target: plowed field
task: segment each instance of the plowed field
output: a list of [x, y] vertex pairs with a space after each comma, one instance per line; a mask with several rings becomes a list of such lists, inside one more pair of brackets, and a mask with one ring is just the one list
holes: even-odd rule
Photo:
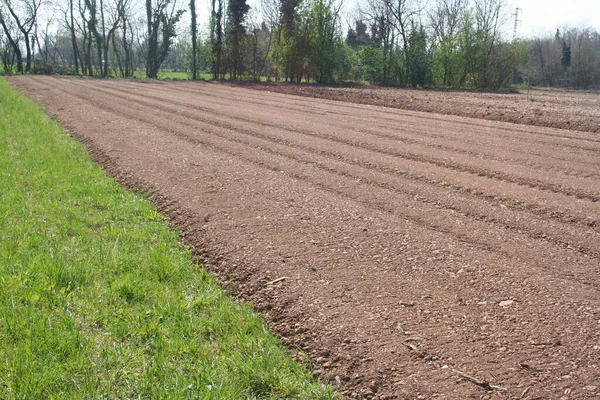
[[594, 92], [550, 90], [532, 89], [528, 95], [526, 89], [518, 93], [493, 93], [466, 91], [438, 90], [428, 90], [390, 87], [366, 86], [350, 87], [307, 84], [300, 85], [285, 83], [261, 83], [243, 81], [239, 82], [229, 82], [225, 84], [261, 90], [333, 100], [337, 100], [362, 104], [384, 106], [398, 109], [429, 112], [538, 126], [600, 133], [600, 92]]
[[600, 398], [600, 138], [599, 134], [537, 127], [301, 97], [207, 83], [169, 83], [30, 77], [11, 77], [10, 82], [47, 109], [48, 113], [88, 146], [93, 156], [113, 175], [132, 188], [150, 191], [190, 246], [226, 282], [231, 281], [238, 295], [251, 299], [271, 320], [271, 327], [293, 349], [301, 349], [311, 356], [318, 374], [331, 379], [347, 397], [390, 398], [523, 398]]

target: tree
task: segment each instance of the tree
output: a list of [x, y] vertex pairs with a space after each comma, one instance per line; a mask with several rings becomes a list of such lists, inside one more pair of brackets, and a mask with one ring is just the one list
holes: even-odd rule
[[[17, 66], [17, 72], [22, 73], [24, 72], [22, 59], [22, 55], [18, 41], [18, 39], [14, 33], [11, 25], [11, 21], [6, 17], [5, 11], [2, 7], [2, 4], [0, 4], [0, 25], [2, 25], [3, 31], [9, 44], [12, 49], [13, 57], [16, 58]], [[6, 52], [3, 59], [5, 71], [10, 63], [10, 69], [12, 72], [12, 62], [8, 63], [9, 57], [9, 53], [5, 50]]]
[[147, 33], [146, 40], [146, 76], [152, 79], [156, 79], [160, 68], [166, 57], [176, 35], [176, 25], [185, 10], [177, 10], [175, 0], [146, 0]]
[[302, 26], [301, 5], [300, 0], [281, 0], [280, 5], [280, 14], [281, 20], [279, 26], [279, 32], [276, 44], [276, 50], [277, 64], [282, 68], [285, 79], [295, 80], [299, 82], [302, 80], [303, 70], [303, 63], [302, 58], [304, 54], [303, 49], [304, 31], [308, 32], [307, 28]]
[[130, 9], [124, 7], [120, 9], [121, 15], [121, 36], [115, 35], [112, 40], [113, 46], [114, 59], [116, 59], [117, 67], [121, 76], [124, 77], [128, 77], [133, 76], [134, 72], [134, 29], [132, 25], [132, 18]]
[[228, 0], [227, 14], [228, 18], [227, 40], [230, 50], [230, 63], [231, 67], [230, 72], [231, 73], [230, 78], [234, 80], [238, 78], [242, 68], [242, 60], [240, 48], [244, 39], [246, 33], [244, 23], [247, 14], [250, 8], [246, 1], [247, 0]]
[[[371, 39], [374, 45], [381, 54], [381, 63], [378, 64], [382, 70], [376, 74], [371, 69], [369, 75], [372, 77], [376, 76], [379, 78], [375, 81], [366, 79], [373, 83], [379, 83], [390, 84], [397, 83], [400, 73], [398, 66], [398, 60], [395, 55], [395, 51], [397, 47], [397, 32], [395, 22], [395, 17], [392, 11], [388, 0], [369, 0], [368, 7], [365, 13], [371, 24]], [[373, 54], [369, 51], [369, 60], [373, 59]], [[369, 64], [370, 70], [374, 64]]]
[[[24, 40], [26, 53], [26, 64], [24, 72], [30, 72], [33, 60], [32, 41], [32, 31], [36, 24], [39, 10], [41, 6], [42, 0], [23, 0], [16, 3], [16, 4], [9, 0], [2, 0], [6, 9], [11, 16], [21, 34], [20, 38]], [[0, 11], [0, 19], [7, 36], [15, 48], [17, 42], [8, 34], [8, 30], [5, 27], [5, 21], [6, 17], [4, 12]]]
[[247, 50], [245, 57], [247, 64], [247, 71], [253, 80], [258, 80], [262, 76], [269, 76], [270, 72], [269, 53], [270, 52], [273, 33], [265, 21], [259, 22], [258, 18], [259, 16], [255, 9], [252, 9], [247, 18], [248, 33], [246, 37], [245, 45], [242, 47]]
[[402, 67], [401, 74], [404, 81], [411, 73], [410, 68], [415, 64], [409, 59], [412, 55], [409, 51], [409, 43], [410, 29], [416, 25], [414, 23], [416, 18], [422, 11], [421, 7], [419, 3], [411, 0], [383, 0], [385, 6], [389, 11], [393, 18], [389, 20], [395, 30], [399, 33], [403, 51], [400, 55], [402, 58]]
[[[569, 44], [569, 66], [567, 69], [567, 82], [569, 86], [579, 89], [589, 89], [595, 87], [600, 87], [600, 35], [588, 28], [586, 29], [572, 29], [565, 35]], [[562, 62], [566, 56], [563, 56]]]
[[128, 6], [128, 0], [114, 0], [114, 3], [110, 3], [106, 0], [84, 0], [90, 16], [87, 20], [87, 25], [88, 29], [94, 37], [96, 46], [100, 75], [106, 77], [109, 75], [109, 63], [110, 65], [109, 54], [110, 44], [114, 37], [116, 29], [120, 26], [122, 19], [125, 14], [125, 10]]
[[346, 44], [351, 47], [356, 49], [359, 45], [358, 44], [358, 36], [356, 32], [353, 28], [349, 28], [346, 37]]
[[459, 36], [458, 34], [454, 36], [448, 36], [438, 43], [433, 56], [433, 71], [434, 79], [437, 85], [443, 88], [449, 87], [459, 89], [464, 82], [462, 79], [465, 69], [465, 60], [461, 51]]
[[460, 52], [458, 36], [463, 27], [465, 14], [467, 9], [468, 0], [437, 0], [436, 6], [429, 15], [429, 20], [433, 34], [432, 39], [433, 45], [437, 47], [437, 51], [434, 55], [434, 69], [437, 80], [441, 82], [441, 87], [458, 87], [459, 83], [459, 76], [463, 67], [462, 58]]
[[198, 59], [197, 38], [197, 23], [196, 0], [190, 0], [189, 4], [191, 16], [191, 31], [192, 53], [192, 80], [198, 80], [198, 68], [197, 63]]
[[461, 28], [464, 20], [464, 16], [467, 9], [468, 1], [466, 0], [436, 0], [436, 6], [429, 14], [429, 19], [430, 25], [433, 31], [433, 38], [435, 41], [442, 42], [449, 38], [455, 38]]
[[382, 74], [384, 70], [383, 66], [385, 61], [383, 57], [383, 53], [375, 47], [369, 46], [365, 46], [360, 49], [358, 53], [360, 68], [359, 66], [360, 75], [359, 79], [362, 81], [366, 81], [370, 83], [378, 83], [384, 81]]
[[68, 0], [69, 7], [68, 14], [65, 12], [64, 16], [65, 20], [65, 24], [70, 32], [70, 36], [73, 55], [73, 62], [75, 67], [75, 71], [76, 75], [79, 75], [79, 49], [77, 40], [77, 36], [75, 24], [74, 4], [74, 0]]
[[423, 26], [416, 27], [413, 23], [410, 33], [408, 42], [409, 44], [407, 57], [406, 57], [408, 65], [407, 69], [408, 75], [408, 83], [414, 87], [421, 86], [429, 86], [432, 82], [432, 62], [431, 55], [428, 50], [427, 35]]
[[566, 73], [561, 63], [561, 57], [562, 53], [561, 46], [562, 40], [550, 37], [543, 38], [539, 37], [530, 41], [530, 52], [529, 65], [531, 69], [530, 77], [532, 84], [552, 87], [558, 84]]
[[92, 63], [92, 47], [93, 41], [92, 32], [88, 28], [90, 22], [87, 16], [88, 9], [85, 0], [78, 0], [78, 7], [81, 20], [81, 25], [79, 26], [79, 30], [81, 33], [83, 54], [83, 58], [82, 62], [84, 73], [92, 77], [94, 73]]
[[373, 43], [372, 39], [367, 31], [367, 26], [362, 19], [357, 19], [355, 22], [355, 29], [350, 28], [347, 35], [346, 42], [350, 47], [356, 48], [360, 46], [372, 45]]
[[562, 51], [561, 64], [563, 68], [563, 72], [567, 70], [571, 64], [571, 45], [567, 43], [563, 38], [562, 43]]
[[493, 78], [494, 73], [493, 64], [498, 61], [493, 57], [499, 54], [494, 50], [499, 43], [501, 38], [500, 34], [501, 29], [507, 18], [505, 10], [506, 6], [503, 0], [475, 0], [475, 15], [477, 43], [478, 48], [477, 63], [475, 73], [477, 86], [483, 88], [493, 88], [497, 85]]
[[337, 56], [336, 48], [341, 46], [341, 40], [337, 40], [336, 31], [337, 21], [341, 3], [338, 3], [337, 8], [331, 1], [319, 0], [315, 0], [311, 5], [311, 10], [308, 23], [311, 27], [311, 32], [309, 44], [311, 50], [310, 53], [309, 74], [314, 77], [318, 83], [330, 83], [335, 81], [336, 54]]
[[264, 32], [268, 32], [268, 36], [266, 42], [266, 46], [263, 57], [263, 64], [266, 70], [267, 80], [270, 80], [273, 73], [278, 79], [278, 67], [277, 63], [279, 59], [277, 46], [273, 46], [275, 41], [280, 42], [282, 31], [279, 26], [281, 19], [281, 10], [278, 0], [261, 0], [261, 10], [265, 20], [263, 22], [265, 28], [261, 28]]
[[210, 36], [212, 52], [212, 61], [213, 79], [218, 79], [222, 78], [224, 74], [222, 70], [223, 66], [222, 58], [223, 50], [223, 0], [211, 0], [211, 17], [210, 24], [211, 36]]

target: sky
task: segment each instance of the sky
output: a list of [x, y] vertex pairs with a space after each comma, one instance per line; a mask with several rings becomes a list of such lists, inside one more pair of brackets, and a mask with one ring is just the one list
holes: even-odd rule
[[[557, 29], [564, 26], [573, 27], [591, 27], [600, 33], [600, 0], [506, 0], [507, 4], [506, 12], [508, 17], [506, 28], [506, 35], [512, 37], [514, 22], [514, 14], [516, 6], [520, 8], [518, 17], [519, 21], [517, 29], [518, 37], [525, 38], [553, 35]], [[336, 0], [343, 1], [345, 6], [342, 15], [342, 28], [345, 34], [349, 24], [353, 24], [356, 13], [357, 4], [365, 2], [368, 0]], [[197, 7], [199, 20], [203, 26], [205, 34], [208, 28], [208, 19], [210, 0], [197, 0]], [[260, 8], [261, 0], [247, 0], [253, 9]], [[189, 13], [185, 13], [180, 26], [189, 25]], [[189, 0], [177, 0], [181, 6], [187, 6]], [[435, 5], [435, 0], [419, 0], [427, 3], [431, 6]]]
[[[512, 37], [514, 25], [514, 15], [516, 6], [520, 8], [518, 17], [519, 21], [517, 31], [519, 37], [524, 38], [552, 35], [556, 32], [556, 29], [564, 26], [573, 27], [591, 27], [600, 33], [600, 0], [506, 0], [508, 18], [506, 29], [506, 34]], [[355, 13], [356, 5], [367, 1], [365, 0], [343, 0], [346, 4], [343, 22], [346, 23], [353, 20]], [[435, 0], [421, 0], [426, 2], [431, 6], [435, 5]], [[248, 0], [251, 2], [260, 0]]]
[[[600, 33], [600, 0], [506, 0], [506, 12], [507, 16], [506, 35], [512, 37], [514, 26], [514, 18], [515, 8], [519, 8], [517, 32], [519, 37], [526, 38], [541, 36], [554, 35], [557, 28], [566, 27], [591, 27]], [[352, 24], [355, 17], [357, 5], [366, 3], [368, 0], [342, 0], [345, 4], [342, 20], [345, 32], [347, 24]], [[435, 6], [435, 0], [420, 0], [431, 7]], [[247, 0], [252, 6], [260, 4], [260, 0]]]
[[[532, 37], [550, 34], [554, 34], [557, 28], [564, 26], [573, 26], [577, 27], [581, 26], [594, 28], [600, 32], [600, 0], [509, 0], [513, 15], [516, 7], [520, 8], [519, 14], [518, 35], [522, 37]], [[511, 27], [514, 25], [514, 15], [512, 18]]]

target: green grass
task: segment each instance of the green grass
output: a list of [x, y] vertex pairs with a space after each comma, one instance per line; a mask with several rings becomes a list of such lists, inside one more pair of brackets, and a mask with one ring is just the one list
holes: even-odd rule
[[[158, 73], [158, 79], [169, 80], [191, 80], [191, 73], [179, 71], [162, 71]], [[198, 73], [198, 80], [213, 80], [212, 74], [208, 73]]]
[[[163, 80], [191, 80], [191, 74], [187, 72], [183, 71], [158, 71], [158, 79]], [[144, 70], [136, 70], [133, 77], [137, 79], [147, 79], [146, 74]], [[208, 73], [200, 73], [197, 80], [212, 80], [212, 74]]]
[[13, 72], [10, 70], [5, 70], [3, 66], [1, 64], [0, 66], [0, 75], [7, 75], [11, 73]]
[[178, 244], [177, 233], [166, 226], [163, 218], [147, 200], [124, 190], [91, 161], [83, 146], [72, 139], [36, 105], [13, 89], [4, 79], [0, 77], [0, 399], [107, 399], [111, 398], [180, 399], [336, 398], [332, 388], [312, 378], [306, 365], [294, 362], [279, 341], [269, 333], [263, 321], [250, 307], [233, 302], [215, 283], [206, 271], [191, 262], [191, 253]]
[[[158, 74], [158, 80], [171, 80], [175, 81], [186, 80], [191, 80], [191, 73], [182, 71], [160, 71]], [[213, 74], [204, 72], [198, 74], [198, 80], [211, 81], [213, 80]], [[137, 79], [146, 79], [146, 75], [144, 70], [136, 70], [133, 77]], [[258, 78], [260, 82], [267, 82], [267, 76], [262, 76]], [[224, 78], [227, 80], [231, 77], [227, 73]], [[304, 80], [303, 83], [308, 83], [308, 81]]]

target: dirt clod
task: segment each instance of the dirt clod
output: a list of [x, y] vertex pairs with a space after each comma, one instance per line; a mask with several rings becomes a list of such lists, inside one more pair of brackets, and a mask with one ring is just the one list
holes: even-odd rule
[[515, 302], [512, 300], [503, 300], [505, 301], [501, 301], [498, 305], [501, 307], [508, 307], [514, 305]]

